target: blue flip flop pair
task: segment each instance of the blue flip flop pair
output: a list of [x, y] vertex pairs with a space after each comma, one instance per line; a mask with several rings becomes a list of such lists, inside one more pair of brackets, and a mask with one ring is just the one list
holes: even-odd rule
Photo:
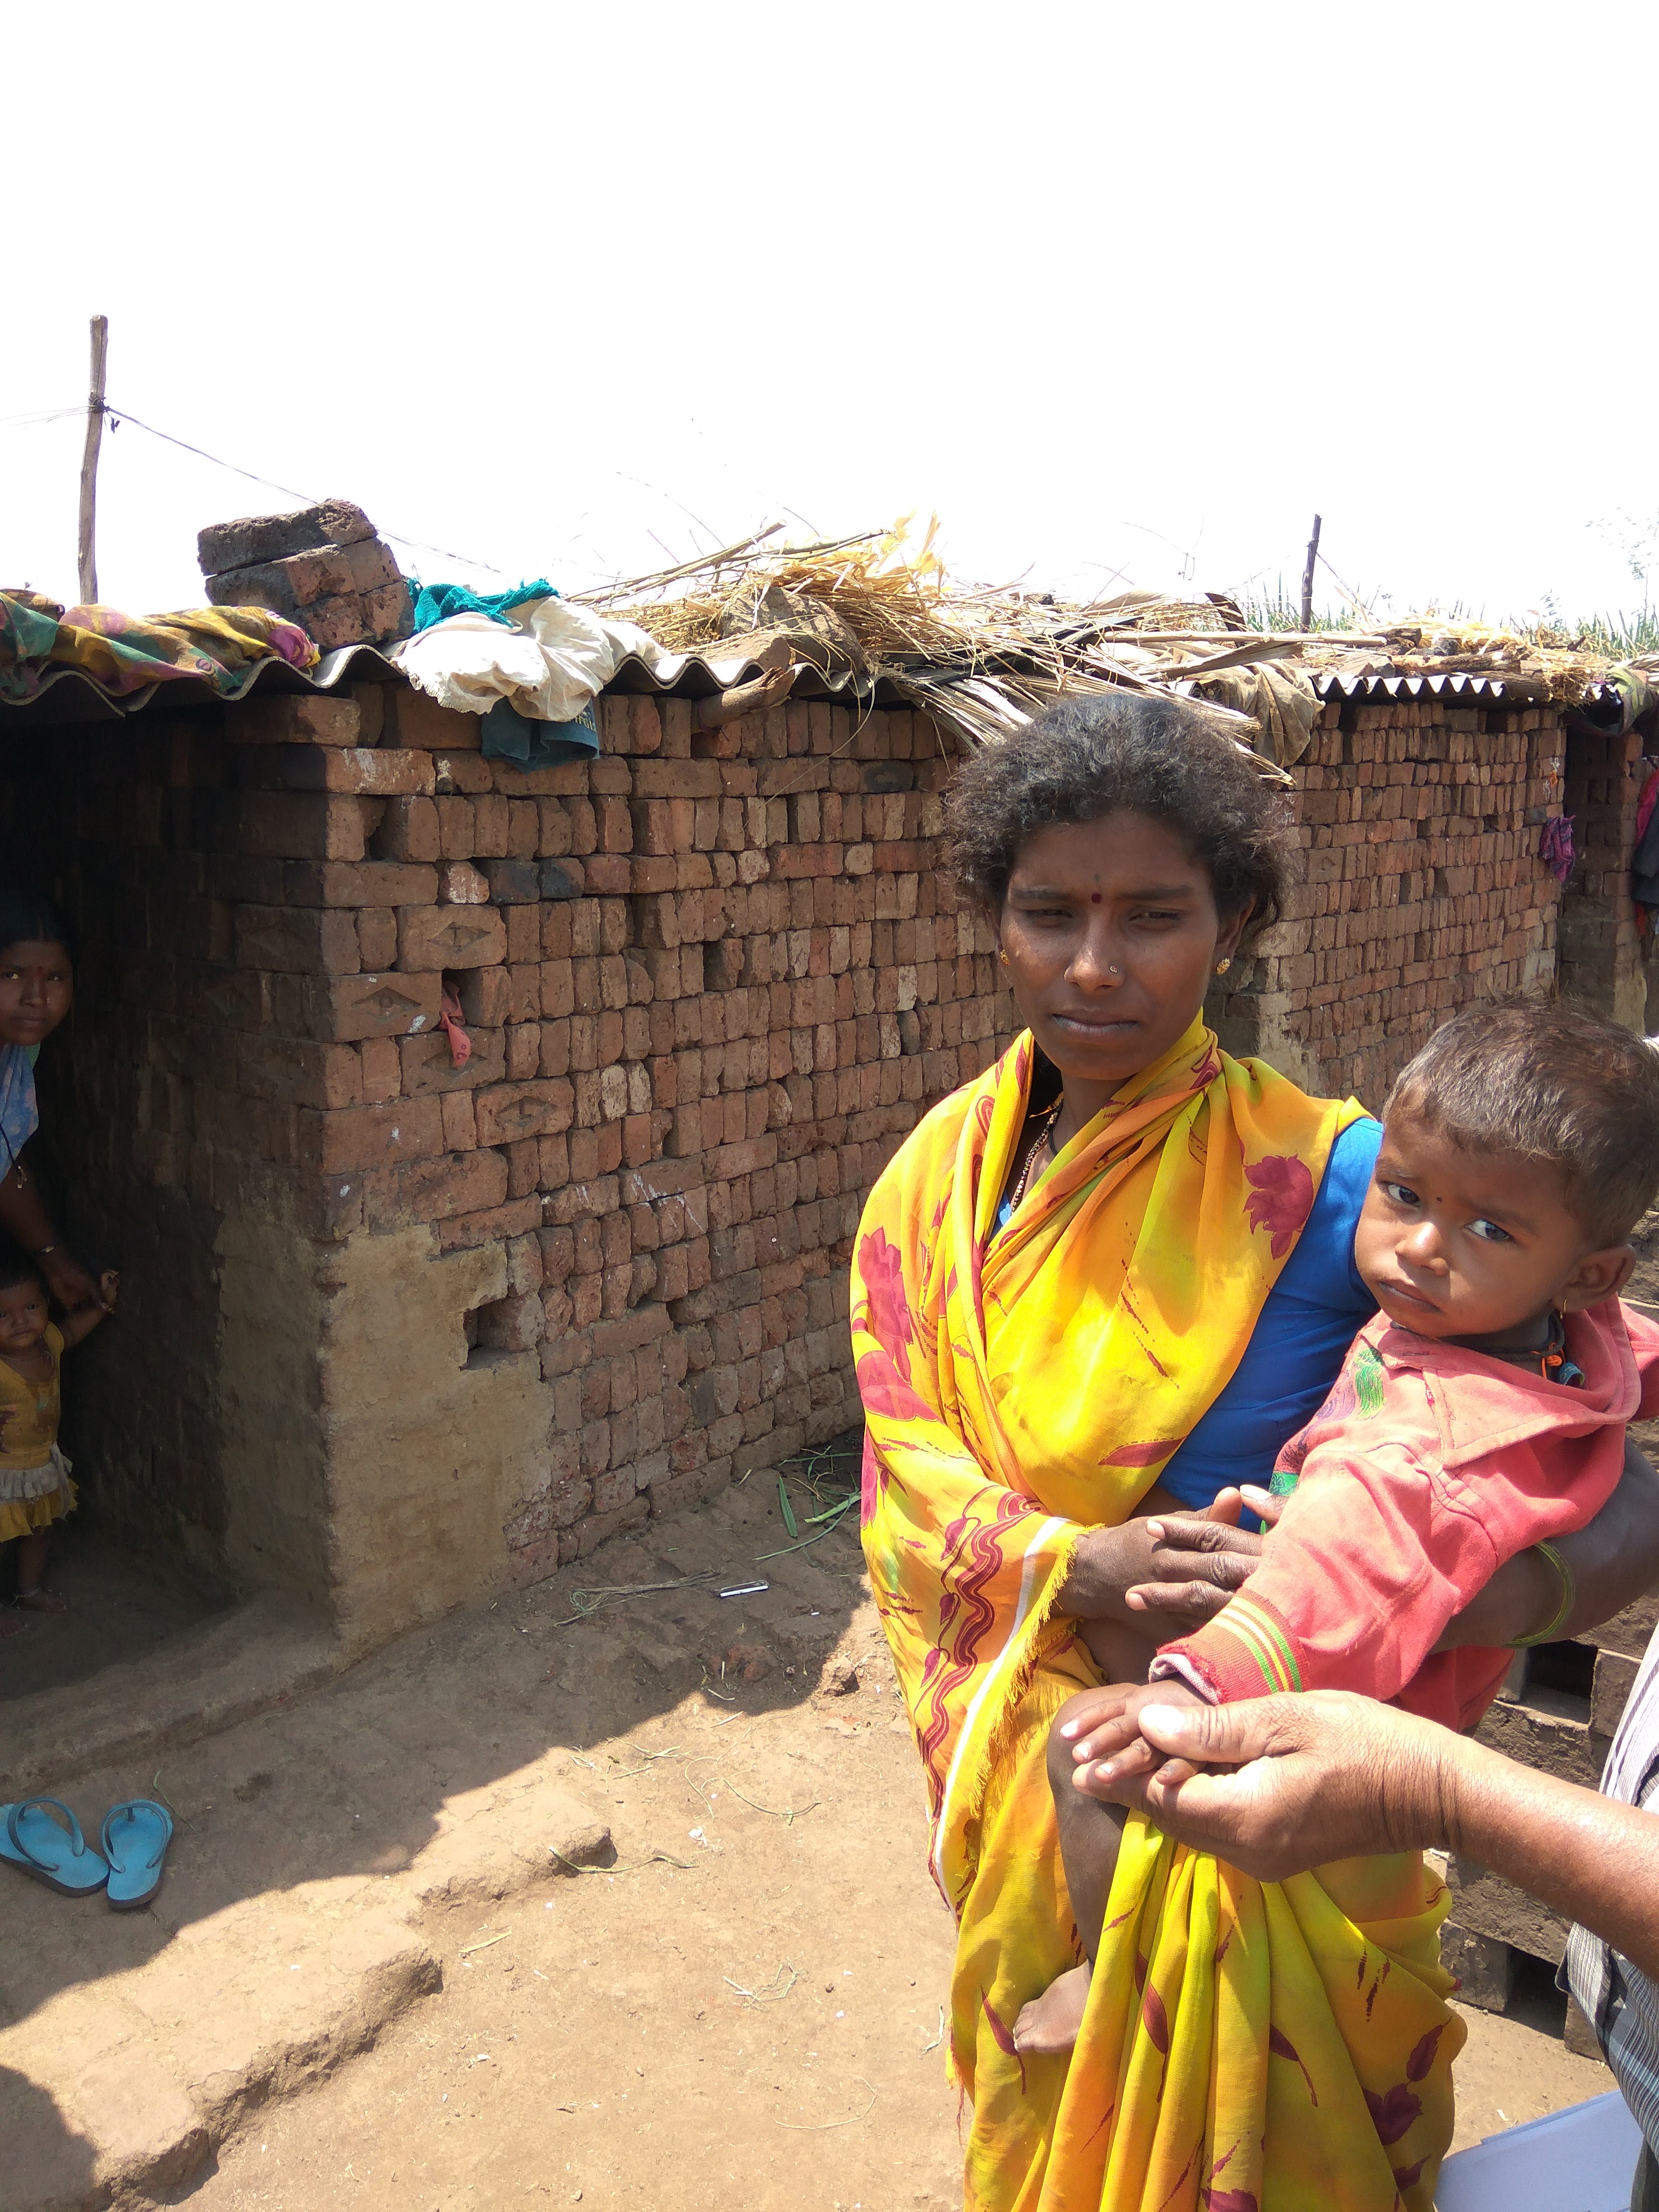
[[160, 1889], [167, 1850], [173, 1832], [173, 1822], [164, 1807], [150, 1800], [128, 1800], [112, 1808], [103, 1819], [99, 1850], [88, 1844], [74, 1811], [57, 1799], [42, 1797], [0, 1806], [0, 1858], [61, 1895], [81, 1898], [105, 1890], [108, 1905], [115, 1911], [137, 1911], [150, 1902]]

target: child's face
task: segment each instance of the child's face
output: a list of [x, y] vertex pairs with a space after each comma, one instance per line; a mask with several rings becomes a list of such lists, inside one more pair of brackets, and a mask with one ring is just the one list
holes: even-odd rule
[[1390, 1321], [1431, 1339], [1512, 1337], [1524, 1345], [1552, 1307], [1571, 1311], [1598, 1302], [1620, 1290], [1635, 1261], [1628, 1247], [1592, 1251], [1550, 1168], [1510, 1155], [1467, 1152], [1418, 1120], [1390, 1115], [1357, 1231], [1354, 1253], [1359, 1272]]
[[40, 1340], [48, 1323], [47, 1293], [40, 1283], [27, 1282], [0, 1289], [0, 1352], [25, 1351]]
[[25, 939], [0, 948], [0, 1041], [10, 1045], [36, 1046], [64, 1020], [72, 1000], [72, 973], [68, 953], [62, 945]]

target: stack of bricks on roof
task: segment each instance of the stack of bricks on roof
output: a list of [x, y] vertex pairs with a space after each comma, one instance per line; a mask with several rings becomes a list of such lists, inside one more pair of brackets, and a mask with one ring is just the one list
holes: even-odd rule
[[[957, 740], [919, 714], [801, 700], [707, 731], [686, 698], [604, 695], [599, 758], [530, 774], [480, 752], [480, 726], [396, 680], [183, 712], [156, 705], [124, 722], [25, 731], [5, 742], [5, 864], [58, 890], [84, 940], [76, 1022], [45, 1061], [46, 1125], [68, 1157], [82, 1246], [124, 1266], [123, 1322], [81, 1352], [67, 1445], [88, 1455], [87, 1512], [132, 1542], [177, 1548], [236, 1586], [289, 1589], [328, 1613], [347, 1656], [842, 1431], [860, 1418], [847, 1316], [850, 1243], [870, 1184], [927, 1108], [990, 1062], [1012, 1034], [988, 923], [956, 908], [939, 874], [940, 799]], [[1536, 853], [1541, 821], [1589, 774], [1608, 823], [1592, 896], [1621, 903], [1640, 742], [1577, 733], [1558, 709], [1424, 700], [1328, 705], [1294, 781], [1308, 876], [1257, 958], [1237, 965], [1211, 1010], [1225, 1042], [1375, 1108], [1404, 1059], [1455, 1005], [1556, 975], [1560, 893]], [[1640, 1019], [1640, 959], [1613, 929], [1575, 951], [1574, 989]], [[459, 1067], [436, 1019], [445, 975], [456, 983], [474, 1049]]]
[[291, 514], [244, 519], [205, 528], [198, 533], [198, 559], [211, 605], [264, 607], [300, 623], [321, 649], [391, 641], [410, 635], [412, 625], [410, 596], [395, 557], [360, 507], [336, 498]]

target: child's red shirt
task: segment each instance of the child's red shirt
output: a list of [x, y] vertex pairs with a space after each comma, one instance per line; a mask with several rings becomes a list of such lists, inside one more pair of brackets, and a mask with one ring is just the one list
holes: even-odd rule
[[1659, 1413], [1659, 1326], [1613, 1300], [1566, 1318], [1567, 1354], [1583, 1372], [1582, 1385], [1564, 1386], [1487, 1355], [1412, 1334], [1379, 1315], [1358, 1335], [1325, 1406], [1280, 1453], [1273, 1487], [1291, 1492], [1249, 1581], [1203, 1629], [1161, 1648], [1152, 1678], [1182, 1677], [1220, 1703], [1279, 1692], [1326, 1687], [1358, 1691], [1462, 1730], [1474, 1726], [1499, 1688], [1513, 1654], [1478, 1646], [1435, 1653], [1440, 1633], [1507, 1559], [1540, 1541], [1582, 1528], [1609, 1498], [1622, 1472], [1626, 1422]]

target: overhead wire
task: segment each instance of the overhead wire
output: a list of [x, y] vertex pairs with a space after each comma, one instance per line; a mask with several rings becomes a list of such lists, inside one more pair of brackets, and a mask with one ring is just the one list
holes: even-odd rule
[[[104, 411], [113, 429], [119, 423], [128, 423], [213, 465], [307, 504], [319, 504], [319, 495], [271, 480], [240, 466], [145, 422], [106, 399]], [[507, 573], [493, 563], [383, 527], [379, 534], [413, 550], [433, 552], [445, 558], [498, 575]]]
[[[286, 484], [245, 468], [147, 422], [106, 398], [102, 409], [112, 430], [124, 422], [222, 470], [309, 505], [319, 503], [319, 494]], [[499, 565], [382, 526], [379, 534], [411, 550], [432, 553], [494, 575], [507, 574]], [[85, 414], [85, 402], [76, 405], [0, 419], [0, 428], [34, 426]], [[671, 500], [690, 520], [714, 536], [718, 533], [660, 488], [622, 471], [612, 471], [613, 476]], [[686, 564], [688, 570], [703, 565], [701, 560]]]
[[83, 404], [72, 407], [24, 412], [10, 416], [0, 417], [0, 428], [35, 427], [73, 416], [80, 416], [85, 411]]

